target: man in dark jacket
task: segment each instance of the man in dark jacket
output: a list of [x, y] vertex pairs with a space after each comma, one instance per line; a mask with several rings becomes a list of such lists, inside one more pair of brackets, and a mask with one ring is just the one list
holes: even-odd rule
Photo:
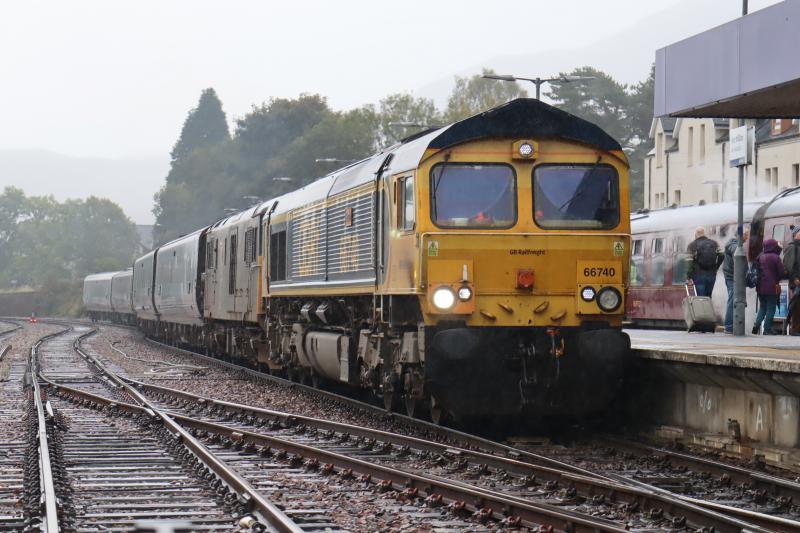
[[698, 296], [706, 296], [711, 297], [716, 279], [716, 273], [724, 258], [724, 255], [720, 249], [717, 242], [705, 236], [705, 229], [702, 227], [698, 227], [695, 232], [695, 240], [688, 245], [687, 250], [692, 259], [689, 276], [693, 283]]
[[789, 284], [789, 301], [792, 305], [788, 310], [790, 317], [790, 335], [800, 335], [800, 305], [797, 305], [800, 298], [796, 296], [800, 293], [800, 226], [791, 226], [792, 234], [792, 241], [787, 246], [784, 252], [783, 260], [783, 264], [788, 276]]
[[[731, 238], [725, 246], [724, 251], [724, 259], [722, 264], [722, 268], [727, 290], [727, 300], [724, 327], [725, 333], [733, 333], [734, 281], [734, 255], [739, 243], [738, 235]], [[743, 243], [749, 239], [749, 230], [744, 230], [743, 235]]]
[[780, 257], [781, 248], [775, 239], [767, 239], [764, 244], [762, 253], [755, 260], [759, 262], [759, 274], [756, 288], [759, 304], [758, 310], [752, 333], [757, 335], [763, 322], [763, 334], [767, 335], [772, 334], [773, 319], [778, 303], [780, 287], [780, 281], [786, 277], [786, 272]]

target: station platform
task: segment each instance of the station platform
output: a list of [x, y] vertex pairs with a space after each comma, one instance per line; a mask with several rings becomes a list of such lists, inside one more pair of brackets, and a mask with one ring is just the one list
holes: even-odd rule
[[729, 334], [719, 333], [689, 333], [682, 331], [634, 329], [625, 330], [629, 334], [634, 353], [638, 358], [693, 364], [718, 366], [774, 372], [787, 372], [800, 374], [800, 337], [786, 336], [763, 336], [749, 335], [745, 337], [735, 337]]

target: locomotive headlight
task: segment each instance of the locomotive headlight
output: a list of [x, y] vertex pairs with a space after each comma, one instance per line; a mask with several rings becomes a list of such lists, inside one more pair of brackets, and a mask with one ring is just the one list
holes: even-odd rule
[[519, 145], [519, 153], [523, 158], [527, 158], [530, 157], [534, 150], [532, 145], [531, 144], [526, 142]]
[[466, 287], [461, 287], [458, 291], [458, 297], [461, 301], [465, 301], [469, 300], [472, 296], [472, 290], [468, 287], [464, 286]]
[[596, 290], [592, 287], [587, 286], [582, 289], [581, 293], [581, 297], [585, 302], [590, 302], [595, 299], [596, 294]]
[[602, 311], [609, 312], [616, 310], [620, 306], [622, 299], [620, 292], [616, 288], [610, 287], [603, 287], [598, 293], [596, 298], [597, 304]]
[[447, 310], [452, 308], [456, 302], [456, 294], [448, 287], [443, 287], [436, 288], [432, 295], [432, 301], [435, 307], [441, 310]]

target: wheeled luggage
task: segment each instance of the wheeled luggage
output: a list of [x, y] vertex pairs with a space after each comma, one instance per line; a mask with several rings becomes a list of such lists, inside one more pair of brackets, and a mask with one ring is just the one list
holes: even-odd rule
[[714, 332], [716, 328], [716, 317], [711, 298], [697, 296], [696, 289], [693, 284], [691, 286], [693, 295], [690, 293], [689, 284], [685, 284], [686, 296], [682, 302], [682, 306], [688, 333], [689, 332], [697, 331], [702, 332]]

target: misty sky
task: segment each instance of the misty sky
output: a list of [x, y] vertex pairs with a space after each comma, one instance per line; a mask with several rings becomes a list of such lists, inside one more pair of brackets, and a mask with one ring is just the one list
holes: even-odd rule
[[[3, 150], [46, 150], [75, 157], [158, 159], [152, 171], [142, 173], [139, 197], [119, 193], [113, 182], [106, 183], [111, 193], [87, 184], [88, 193], [108, 195], [141, 222], [151, 221], [152, 195], [163, 182], [168, 155], [189, 109], [195, 105], [203, 87], [215, 87], [231, 120], [271, 97], [295, 97], [303, 92], [324, 94], [335, 110], [376, 102], [388, 93], [403, 92], [445, 98], [455, 74], [470, 75], [484, 65], [510, 66], [517, 75], [549, 75], [589, 63], [605, 70], [623, 82], [634, 83], [646, 77], [656, 47], [738, 17], [741, 0], [618, 0], [496, 1], [478, 0], [328, 1], [276, 2], [272, 1], [146, 0], [1, 0], [0, 5], [0, 156]], [[49, 193], [48, 174], [27, 165], [24, 155], [14, 154], [0, 185], [15, 184], [35, 194]], [[617, 43], [617, 34], [629, 37], [620, 52], [606, 53], [594, 43]], [[772, 4], [777, 0], [750, 0], [751, 12]], [[51, 191], [60, 198], [76, 186], [61, 179], [63, 190]]]
[[[494, 56], [583, 46], [632, 24], [636, 21], [678, 1], [644, 2], [640, 0], [608, 0], [601, 2], [582, 0], [491, 2], [485, 0], [376, 2], [306, 0], [299, 2], [181, 0], [137, 1], [82, 0], [58, 1], [4, 0], [0, 5], [0, 118], [0, 148], [46, 148], [70, 155], [110, 157], [165, 153], [176, 139], [182, 120], [204, 87], [215, 86], [230, 116], [243, 115], [252, 104], [276, 96], [290, 97], [306, 91], [327, 95], [333, 107], [343, 109], [374, 101], [391, 92], [412, 91], [430, 81]], [[719, 0], [735, 16], [739, 1]], [[772, 2], [752, 2], [754, 9]]]

